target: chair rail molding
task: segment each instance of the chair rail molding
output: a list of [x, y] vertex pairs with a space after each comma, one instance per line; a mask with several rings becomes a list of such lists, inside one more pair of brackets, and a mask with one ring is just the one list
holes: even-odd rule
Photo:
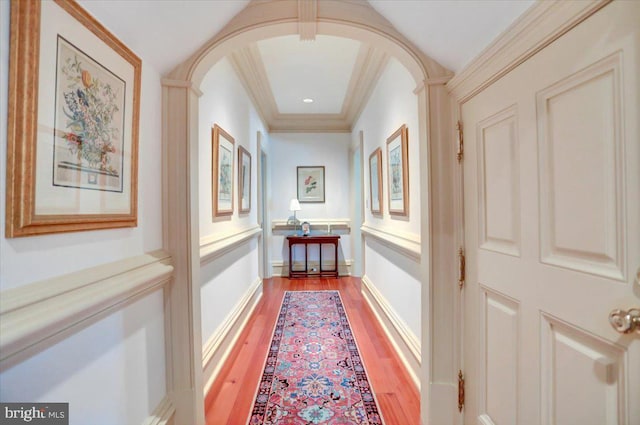
[[374, 238], [389, 248], [394, 250], [418, 262], [421, 262], [421, 240], [418, 234], [405, 233], [386, 228], [373, 227], [365, 223], [361, 227], [361, 231], [365, 236]]
[[[351, 226], [351, 220], [347, 218], [324, 219], [322, 218], [303, 218], [297, 220], [300, 222], [309, 222], [312, 230], [326, 230], [345, 231], [350, 232]], [[294, 230], [294, 226], [289, 219], [277, 219], [272, 221], [271, 227], [273, 232], [280, 231], [290, 231]]]
[[200, 239], [200, 262], [201, 266], [206, 264], [230, 252], [251, 239], [256, 238], [261, 234], [262, 230], [260, 226], [256, 225], [249, 228], [239, 230], [219, 235], [215, 235], [204, 237]]
[[145, 254], [98, 266], [4, 291], [0, 295], [0, 371], [11, 366], [48, 347], [136, 300], [162, 287], [170, 281], [173, 272], [172, 257], [164, 251], [159, 250]]
[[447, 88], [460, 103], [464, 103], [471, 98], [560, 37], [606, 5], [613, 0], [586, 0], [584, 1], [559, 1], [555, 2], [539, 1], [534, 4], [463, 69], [454, 76], [447, 84]]

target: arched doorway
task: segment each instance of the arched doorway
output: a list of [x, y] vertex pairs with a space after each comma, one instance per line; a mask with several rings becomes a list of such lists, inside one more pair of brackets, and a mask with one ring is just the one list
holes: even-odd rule
[[217, 35], [163, 80], [163, 126], [165, 247], [174, 257], [175, 279], [166, 294], [167, 316], [168, 393], [176, 409], [176, 423], [203, 424], [202, 363], [200, 322], [198, 191], [198, 101], [200, 84], [209, 69], [219, 60], [230, 52], [251, 42], [282, 35], [297, 34], [304, 38], [322, 34], [350, 38], [372, 44], [394, 57], [408, 70], [415, 80], [420, 120], [417, 135], [421, 168], [420, 173], [421, 236], [420, 273], [421, 277], [422, 333], [421, 401], [423, 423], [441, 423], [442, 419], [455, 415], [444, 410], [454, 406], [455, 358], [455, 326], [452, 289], [455, 279], [452, 212], [454, 155], [451, 141], [453, 134], [449, 97], [444, 85], [452, 74], [422, 53], [400, 34], [366, 2], [288, 0], [280, 1], [252, 2]]

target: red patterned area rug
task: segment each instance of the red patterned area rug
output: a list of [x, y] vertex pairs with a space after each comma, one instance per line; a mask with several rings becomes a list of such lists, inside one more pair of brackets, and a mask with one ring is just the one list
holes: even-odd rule
[[316, 424], [339, 425], [373, 425], [384, 424], [379, 412], [338, 291], [287, 291], [284, 297], [249, 424], [307, 425]]

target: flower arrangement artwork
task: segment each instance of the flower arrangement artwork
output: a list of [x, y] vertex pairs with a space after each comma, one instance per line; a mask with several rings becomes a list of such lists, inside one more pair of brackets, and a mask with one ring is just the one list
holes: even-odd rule
[[138, 134], [142, 62], [134, 53], [103, 26], [76, 1], [57, 0], [53, 1], [17, 1], [11, 3], [7, 149], [7, 199], [5, 236], [10, 238], [46, 234], [137, 226]]
[[325, 166], [297, 166], [297, 191], [299, 203], [321, 203], [325, 202]]
[[56, 94], [56, 135], [61, 136], [55, 138], [54, 159], [56, 168], [53, 185], [122, 192], [123, 123], [125, 83], [61, 37], [58, 37], [58, 55], [59, 69]]

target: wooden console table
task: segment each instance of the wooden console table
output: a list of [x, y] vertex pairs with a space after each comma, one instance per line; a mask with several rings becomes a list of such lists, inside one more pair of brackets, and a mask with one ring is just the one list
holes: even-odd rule
[[[338, 277], [338, 245], [339, 235], [312, 235], [304, 236], [292, 235], [287, 237], [289, 248], [289, 278], [322, 277]], [[305, 266], [304, 270], [293, 270], [293, 263], [292, 259], [293, 245], [303, 244], [305, 247]], [[334, 253], [335, 267], [331, 270], [323, 270], [322, 265], [322, 245], [331, 244], [334, 246]], [[319, 244], [319, 269], [317, 272], [309, 271], [308, 258], [308, 244]]]

